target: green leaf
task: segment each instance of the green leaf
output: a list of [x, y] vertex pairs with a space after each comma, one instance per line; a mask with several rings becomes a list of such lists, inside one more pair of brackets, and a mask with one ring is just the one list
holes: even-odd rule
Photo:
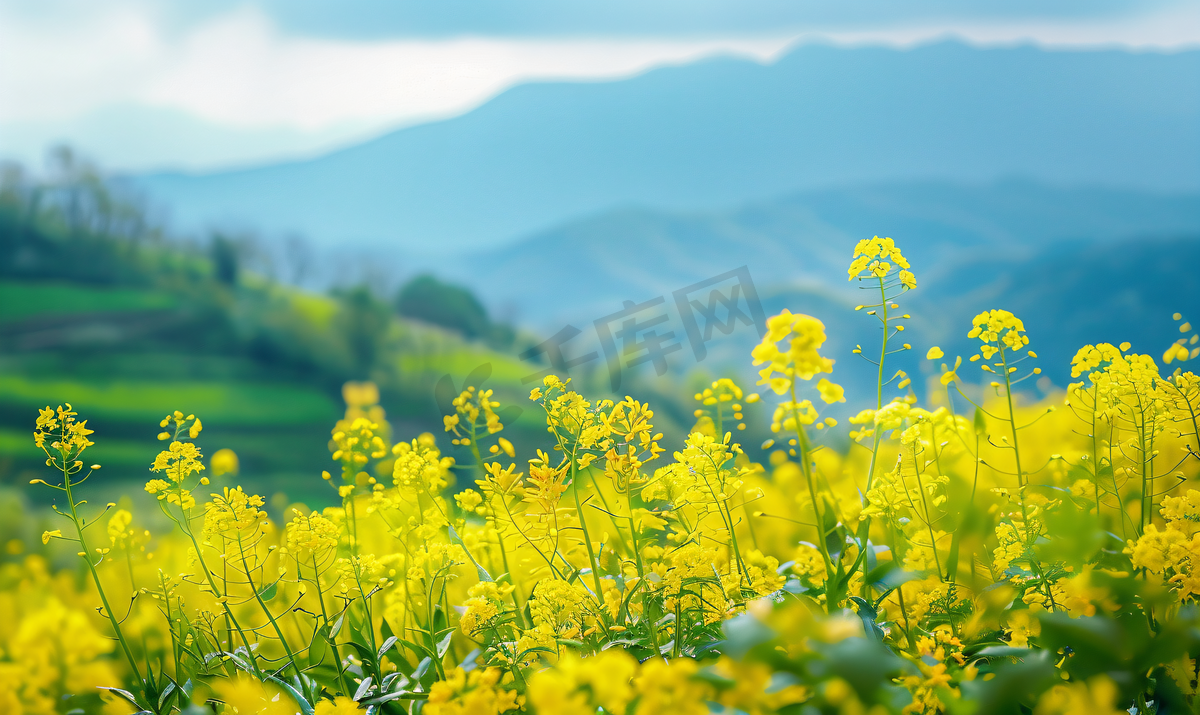
[[292, 697], [300, 707], [303, 715], [313, 715], [315, 709], [296, 688], [287, 682], [275, 676], [268, 676], [267, 680], [276, 684], [287, 690]]
[[839, 527], [834, 506], [827, 497], [823, 497], [822, 520], [823, 525], [822, 534], [830, 557], [836, 564], [840, 561], [839, 557], [846, 545], [845, 535]]
[[172, 693], [176, 690], [176, 686], [174, 682], [170, 682], [163, 690], [158, 699], [158, 708], [161, 710]]
[[956, 582], [957, 576], [959, 557], [959, 548], [963, 529], [959, 528], [954, 530], [951, 545], [947, 559], [947, 580], [951, 582]]
[[846, 680], [863, 702], [876, 702], [879, 691], [892, 687], [892, 679], [898, 676], [916, 672], [916, 667], [902, 659], [883, 644], [863, 638], [849, 638], [830, 644], [814, 644], [815, 649], [824, 657], [816, 664], [820, 678], [826, 678], [836, 676]]
[[963, 700], [977, 704], [972, 715], [1008, 715], [1012, 713], [1029, 712], [1045, 690], [1061, 680], [1057, 676], [1049, 652], [1038, 650], [1021, 660], [1002, 663], [995, 670], [995, 677], [988, 679], [981, 678], [961, 683]]
[[399, 639], [394, 635], [387, 638], [376, 654], [377, 661], [381, 661], [387, 651], [391, 649], [396, 644]]
[[420, 657], [427, 658], [431, 658], [435, 655], [426, 646], [413, 642], [403, 638], [397, 638], [396, 642], [407, 647]]
[[1189, 707], [1188, 699], [1165, 668], [1159, 667], [1154, 670], [1152, 674], [1153, 699], [1156, 705], [1156, 713], [1177, 713], [1195, 712]]
[[722, 650], [730, 656], [739, 659], [756, 646], [770, 641], [776, 637], [776, 632], [749, 613], [742, 613], [724, 622], [721, 627], [725, 640]]
[[313, 639], [308, 651], [308, 659], [310, 663], [321, 663], [330, 652], [328, 645], [328, 638], [327, 629], [321, 628]]
[[278, 581], [272, 583], [257, 594], [264, 602], [272, 600], [276, 596], [278, 584]]
[[400, 699], [424, 699], [428, 698], [428, 694], [401, 690], [390, 693], [364, 701], [364, 704], [373, 705], [379, 705], [388, 702]]
[[349, 641], [344, 644], [354, 649], [358, 655], [363, 661], [364, 666], [373, 669], [376, 663], [375, 656], [375, 651], [367, 646], [354, 641]]
[[362, 680], [353, 697], [353, 700], [360, 701], [370, 692], [373, 681], [372, 676], [368, 676]]
[[346, 619], [346, 614], [344, 610], [339, 617], [334, 623], [330, 630], [330, 638], [333, 639], [337, 637]]
[[449, 524], [448, 528], [450, 537], [452, 542], [462, 547], [467, 556], [475, 566], [480, 580], [486, 582], [493, 582], [494, 580], [483, 566], [478, 563], [457, 533], [453, 526]]
[[1001, 645], [999, 646], [990, 646], [982, 649], [975, 654], [976, 656], [991, 657], [1015, 657], [1022, 658], [1027, 657], [1037, 652], [1033, 649]]
[[332, 690], [340, 686], [340, 677], [338, 669], [333, 664], [322, 663], [322, 664], [311, 666], [306, 669], [306, 674], [312, 677], [315, 682], [326, 687], [327, 689]]
[[426, 658], [419, 663], [412, 676], [416, 680], [420, 680], [430, 668], [432, 665], [432, 659]]
[[134, 695], [128, 691], [118, 688], [113, 687], [99, 686], [99, 689], [108, 691], [117, 695], [123, 698], [140, 710], [145, 710]]
[[1046, 613], [1038, 615], [1041, 626], [1039, 644], [1054, 652], [1070, 646], [1074, 654], [1065, 665], [1071, 674], [1086, 679], [1097, 674], [1131, 670], [1131, 661], [1144, 643], [1149, 640], [1145, 616], [1135, 617], [1129, 616], [1114, 618], [1100, 616], [1071, 618], [1066, 613]]
[[858, 606], [858, 615], [864, 626], [864, 630], [869, 640], [876, 642], [882, 642], [885, 634], [881, 628], [877, 625], [878, 612], [874, 606], [865, 600], [857, 596], [851, 596], [850, 600]]

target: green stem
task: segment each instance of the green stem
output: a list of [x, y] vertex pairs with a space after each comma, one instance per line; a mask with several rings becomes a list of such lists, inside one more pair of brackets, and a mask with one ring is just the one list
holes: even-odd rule
[[271, 624], [285, 651], [289, 662], [297, 676], [301, 676], [302, 672], [296, 661], [293, 653], [273, 614], [266, 604], [254, 583], [248, 564], [240, 531], [237, 535], [237, 541], [243, 567], [243, 572], [247, 579], [247, 583], [254, 594], [255, 599]]
[[645, 578], [644, 565], [641, 557], [637, 526], [634, 514], [632, 499], [632, 485], [627, 484], [626, 494], [628, 507], [630, 515], [630, 528], [636, 565], [642, 590], [641, 598], [643, 610], [642, 617], [647, 622], [652, 643], [654, 647], [656, 656], [661, 655], [659, 644], [657, 629], [650, 607], [649, 591], [645, 585]]
[[884, 381], [884, 365], [887, 353], [887, 346], [889, 337], [888, 332], [888, 318], [889, 302], [886, 296], [886, 292], [884, 284], [884, 279], [880, 276], [879, 281], [882, 306], [883, 337], [879, 362], [878, 366], [877, 385], [877, 410], [882, 408], [882, 397]]
[[935, 559], [935, 564], [940, 581], [944, 583], [946, 579], [940, 565], [940, 558], [938, 554], [936, 540], [932, 523], [932, 518], [929, 509], [928, 502], [921, 477], [921, 469], [917, 462], [917, 457], [915, 445], [913, 451], [914, 468], [918, 484], [918, 488], [921, 496], [923, 510], [925, 515], [924, 518], [931, 541], [930, 547]]
[[[349, 696], [352, 692], [346, 679], [342, 661], [335, 637], [330, 634], [326, 639], [334, 653], [339, 675], [339, 680], [342, 686], [344, 695]], [[317, 590], [317, 594], [320, 605], [322, 618], [325, 625], [329, 626], [329, 618], [324, 601], [319, 567], [315, 551], [313, 554], [314, 580]], [[299, 570], [299, 564], [297, 560], [297, 567]]]
[[[514, 586], [511, 595], [515, 611], [515, 615], [522, 628], [526, 627], [516, 587], [516, 582], [509, 565], [508, 557], [504, 543], [504, 536], [495, 520], [493, 510], [493, 525], [496, 529], [499, 547], [505, 571], [509, 577], [509, 582]], [[476, 438], [476, 427], [473, 422], [470, 426], [471, 432], [469, 447], [475, 461], [475, 468], [480, 480], [486, 479], [486, 472]]]
[[[884, 279], [880, 276], [879, 281], [882, 308], [883, 336], [877, 374], [877, 411], [882, 409], [882, 404], [884, 380], [884, 368], [887, 352], [888, 338], [888, 316], [889, 304], [884, 283]], [[879, 427], [875, 426], [873, 430], [873, 444], [868, 470], [866, 487], [864, 494], [869, 493], [873, 485], [873, 480], [877, 465], [877, 459], [881, 443], [881, 436]], [[862, 517], [857, 536], [860, 549], [866, 550], [870, 536], [871, 516]], [[866, 578], [868, 567], [868, 560], [863, 557], [861, 566], [863, 575], [862, 596], [866, 599], [870, 588]]]
[[[834, 570], [826, 542], [825, 524], [818, 500], [809, 460], [807, 440], [800, 423], [796, 400], [795, 383], [793, 379], [790, 386], [793, 409], [793, 419], [802, 471], [805, 478], [812, 503], [818, 534], [818, 545], [825, 565], [827, 577], [827, 583], [832, 583], [834, 578]], [[835, 604], [827, 603], [827, 608], [833, 608]]]
[[[905, 624], [905, 632], [908, 642], [910, 651], [916, 653], [915, 643], [913, 639], [911, 624], [903, 595], [902, 586], [895, 589], [898, 597], [898, 601]], [[900, 564], [900, 554], [897, 547], [899, 541], [894, 524], [890, 529], [892, 540], [891, 546], [892, 552], [892, 557], [895, 563]]]
[[[228, 624], [237, 631], [246, 649], [248, 658], [256, 676], [261, 680], [265, 679], [252, 650], [247, 636], [225, 600], [225, 596], [217, 586], [214, 578], [203, 557], [201, 547], [188, 523], [188, 517], [183, 508], [181, 496], [180, 503], [182, 519], [176, 521], [192, 543], [198, 562], [201, 566], [211, 591], [221, 604]], [[227, 644], [232, 650], [232, 642]], [[180, 483], [179, 491], [183, 491]]]
[[607, 626], [608, 619], [603, 605], [603, 592], [600, 579], [598, 563], [587, 527], [579, 490], [579, 477], [574, 450], [570, 456], [570, 470], [572, 482], [572, 489], [577, 511], [577, 515], [586, 545], [595, 588], [595, 597], [602, 622]]
[[[77, 506], [73, 496], [70, 475], [70, 464], [64, 455], [62, 459], [62, 471], [64, 475], [64, 486], [70, 509], [70, 517], [76, 529], [83, 556], [98, 592], [105, 613], [114, 631], [131, 668], [143, 691], [143, 695], [149, 699], [149, 685], [143, 679], [139, 668], [121, 628], [120, 624], [112, 610], [94, 564], [90, 556], [90, 550], [86, 542], [83, 526], [77, 511]], [[156, 707], [157, 703], [147, 703]]]
[[1012, 438], [1012, 444], [1018, 480], [1019, 498], [1023, 521], [1028, 525], [1028, 517], [1026, 505], [1025, 491], [1026, 483], [1021, 465], [1018, 438], [1018, 428], [1016, 422], [1010, 374], [1007, 362], [1006, 351], [1003, 343], [1001, 341], [999, 348], [1003, 368], [1010, 426]]
[[[373, 616], [369, 605], [367, 592], [363, 588], [359, 563], [355, 560], [352, 565], [356, 585], [358, 589], [366, 617], [366, 629], [372, 652], [378, 654], [377, 640], [375, 637]], [[376, 659], [375, 666], [376, 682], [382, 682], [382, 673], [379, 664]], [[435, 661], [440, 675], [441, 673], [441, 665]], [[432, 623], [429, 628], [432, 635]]]
[[524, 617], [520, 603], [520, 598], [517, 591], [516, 581], [512, 573], [506, 548], [504, 544], [504, 536], [495, 520], [493, 511], [492, 522], [497, 534], [498, 544], [501, 555], [502, 563], [510, 584], [513, 588], [510, 594], [514, 607], [516, 620], [522, 629], [526, 628]]

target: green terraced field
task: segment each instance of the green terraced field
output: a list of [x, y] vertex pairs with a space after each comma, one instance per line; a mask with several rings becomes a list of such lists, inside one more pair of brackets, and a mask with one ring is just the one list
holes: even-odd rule
[[21, 321], [35, 316], [122, 311], [160, 310], [178, 307], [179, 301], [177, 297], [163, 292], [135, 289], [81, 286], [77, 284], [50, 282], [0, 282], [0, 323]]
[[239, 382], [153, 381], [142, 382], [125, 380], [108, 382], [55, 379], [0, 375], [0, 409], [10, 412], [23, 408], [31, 411], [50, 403], [72, 402], [77, 410], [96, 419], [153, 424], [170, 411], [182, 409], [201, 415], [205, 422], [231, 427], [250, 426], [282, 426], [319, 423], [331, 423], [339, 417], [341, 409], [329, 396], [315, 389], [293, 384], [260, 384]]

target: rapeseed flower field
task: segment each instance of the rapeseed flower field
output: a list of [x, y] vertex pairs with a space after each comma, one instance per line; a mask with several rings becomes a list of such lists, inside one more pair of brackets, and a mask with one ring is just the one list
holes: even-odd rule
[[[787, 310], [768, 319], [762, 341], [749, 357], [762, 377], [752, 388], [723, 377], [695, 395], [695, 424], [683, 444], [665, 444], [650, 403], [592, 398], [554, 374], [530, 392], [553, 448], [518, 464], [493, 391], [470, 384], [454, 399], [442, 434], [394, 435], [370, 382], [345, 385], [346, 416], [331, 429], [332, 468], [322, 474], [338, 505], [319, 510], [296, 506], [283, 521], [271, 520], [252, 488], [211, 484], [237, 473], [237, 455], [205, 446], [201, 416], [178, 410], [160, 422], [162, 447], [145, 485], [171, 530], [151, 533], [144, 514], [81, 499], [80, 486], [105, 476], [87, 457], [94, 438], [84, 405], [48, 407], [35, 416], [32, 445], [45, 454], [45, 473], [27, 488], [51, 491], [57, 527], [41, 536], [78, 554], [79, 569], [55, 571], [36, 553], [0, 569], [0, 713], [305, 713], [544, 714], [983, 713], [1089, 714], [1195, 712], [1200, 644], [1200, 489], [1200, 383], [1185, 365], [1200, 353], [1192, 327], [1176, 314], [1181, 336], [1155, 356], [1132, 353], [1130, 344], [1081, 346], [1072, 363], [1073, 385], [1038, 401], [1020, 387], [1040, 374], [1037, 340], [1011, 312], [989, 309], [964, 326], [978, 352], [951, 360], [939, 347], [908, 343], [903, 299], [919, 282], [894, 241], [876, 237], [858, 244], [847, 272], [869, 298], [845, 319], [875, 321], [881, 340], [853, 351], [875, 367], [874, 399], [843, 424], [821, 412], [846, 399], [833, 358], [821, 352], [831, 325]], [[923, 397], [890, 357], [919, 349], [936, 368]], [[764, 463], [753, 462], [738, 439], [752, 420], [771, 427]], [[443, 454], [447, 443], [471, 456], [460, 461]], [[848, 430], [849, 450], [830, 436]]]

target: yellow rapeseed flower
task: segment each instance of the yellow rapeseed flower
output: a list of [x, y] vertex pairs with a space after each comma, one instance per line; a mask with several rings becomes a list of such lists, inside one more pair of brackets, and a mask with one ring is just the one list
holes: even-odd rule
[[814, 317], [801, 314], [793, 314], [786, 309], [781, 313], [768, 319], [766, 333], [760, 344], [755, 347], [752, 353], [754, 365], [769, 364], [758, 372], [761, 378], [758, 384], [768, 385], [779, 395], [787, 393], [796, 379], [810, 380], [819, 373], [829, 373], [834, 363], [832, 359], [821, 356], [819, 350], [826, 340], [824, 323]]
[[314, 715], [361, 715], [365, 708], [360, 708], [357, 702], [348, 697], [338, 696], [333, 701], [323, 700], [317, 703], [314, 710]]
[[239, 470], [239, 462], [238, 457], [233, 450], [226, 448], [222, 448], [215, 452], [210, 459], [210, 466], [214, 476], [221, 476], [225, 474], [231, 474], [236, 475]]

